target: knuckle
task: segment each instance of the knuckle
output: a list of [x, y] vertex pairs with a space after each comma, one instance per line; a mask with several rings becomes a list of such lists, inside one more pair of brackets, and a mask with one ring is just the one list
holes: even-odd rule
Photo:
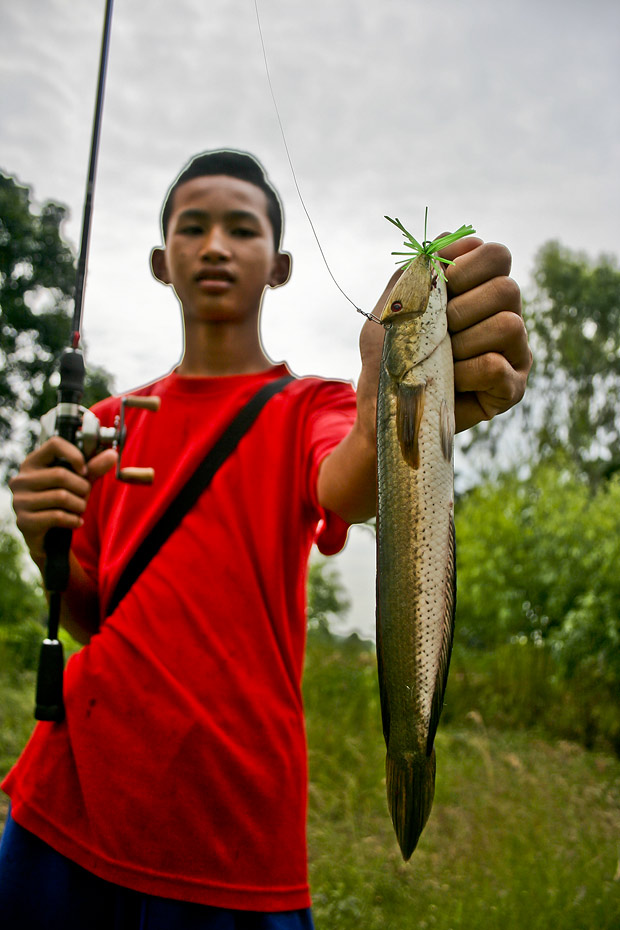
[[490, 267], [494, 268], [497, 274], [508, 276], [512, 265], [512, 256], [510, 251], [504, 244], [493, 242], [487, 242], [482, 247], [485, 252], [485, 259]]
[[526, 386], [526, 377], [515, 370], [512, 366], [509, 361], [502, 356], [498, 356], [495, 363], [494, 378], [497, 388], [500, 393], [506, 400], [505, 410], [513, 406], [523, 398]]
[[498, 307], [510, 310], [513, 317], [517, 312], [520, 316], [521, 308], [521, 291], [516, 281], [508, 276], [504, 275], [493, 279], [493, 288]]
[[57, 507], [64, 511], [68, 511], [70, 509], [71, 499], [71, 494], [64, 488], [59, 488], [56, 493], [55, 498], [56, 498], [55, 502]]
[[512, 354], [518, 349], [519, 357], [521, 354], [521, 346], [527, 345], [527, 336], [524, 325], [523, 320], [521, 316], [509, 310], [500, 310], [493, 316], [492, 323], [496, 350], [507, 351]]
[[73, 484], [75, 480], [74, 476], [74, 472], [60, 465], [57, 465], [50, 468], [49, 473], [49, 478], [58, 489], [65, 489]]

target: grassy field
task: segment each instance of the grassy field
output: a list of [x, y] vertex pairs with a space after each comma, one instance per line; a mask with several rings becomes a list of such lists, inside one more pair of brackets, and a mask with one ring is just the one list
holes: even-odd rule
[[[608, 753], [587, 751], [573, 742], [548, 740], [534, 730], [486, 729], [482, 709], [451, 705], [450, 724], [440, 728], [437, 740], [437, 789], [431, 817], [409, 864], [402, 861], [386, 808], [383, 740], [381, 735], [374, 654], [353, 640], [338, 644], [326, 637], [310, 637], [305, 683], [310, 763], [309, 845], [316, 930], [376, 930], [480, 930], [617, 930], [620, 926], [620, 759]], [[0, 684], [0, 768], [4, 774], [23, 745], [32, 726], [33, 674], [25, 672], [4, 677]]]
[[354, 928], [482, 930], [600, 930], [620, 927], [620, 760], [609, 754], [588, 752], [574, 743], [544, 740], [530, 731], [487, 731], [479, 711], [468, 712], [438, 733], [436, 798], [430, 820], [409, 863], [403, 862], [394, 837], [385, 800], [384, 760], [373, 654], [346, 643], [335, 651], [310, 643], [305, 687], [311, 772], [309, 839], [315, 917], [319, 930]]

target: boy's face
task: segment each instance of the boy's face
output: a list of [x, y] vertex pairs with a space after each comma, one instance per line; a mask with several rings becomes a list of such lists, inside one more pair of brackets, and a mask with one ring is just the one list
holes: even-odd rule
[[155, 276], [162, 282], [173, 286], [182, 305], [185, 320], [232, 321], [258, 315], [263, 292], [266, 286], [276, 287], [286, 282], [290, 271], [290, 255], [275, 251], [273, 232], [267, 211], [267, 197], [261, 189], [249, 182], [225, 175], [199, 177], [183, 183], [175, 192], [167, 232], [165, 248], [153, 250], [152, 266]]

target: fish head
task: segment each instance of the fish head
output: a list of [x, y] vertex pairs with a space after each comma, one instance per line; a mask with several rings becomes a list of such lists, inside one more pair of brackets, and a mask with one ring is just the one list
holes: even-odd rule
[[397, 346], [403, 338], [410, 344], [406, 354], [410, 361], [417, 363], [427, 357], [441, 343], [447, 332], [447, 295], [445, 281], [438, 273], [430, 257], [422, 253], [410, 264], [398, 280], [389, 295], [380, 318], [381, 322], [392, 329]]
[[409, 265], [397, 281], [389, 295], [380, 317], [381, 323], [392, 323], [405, 318], [420, 317], [426, 310], [431, 293], [434, 270], [428, 256], [421, 254]]

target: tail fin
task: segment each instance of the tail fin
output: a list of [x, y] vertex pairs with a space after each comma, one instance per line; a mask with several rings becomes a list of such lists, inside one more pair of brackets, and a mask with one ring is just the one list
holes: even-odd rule
[[435, 778], [435, 749], [429, 756], [423, 755], [416, 757], [411, 754], [401, 755], [397, 758], [390, 755], [389, 750], [386, 759], [386, 773], [388, 804], [397, 838], [403, 857], [407, 861], [413, 852], [430, 814], [434, 796]]

